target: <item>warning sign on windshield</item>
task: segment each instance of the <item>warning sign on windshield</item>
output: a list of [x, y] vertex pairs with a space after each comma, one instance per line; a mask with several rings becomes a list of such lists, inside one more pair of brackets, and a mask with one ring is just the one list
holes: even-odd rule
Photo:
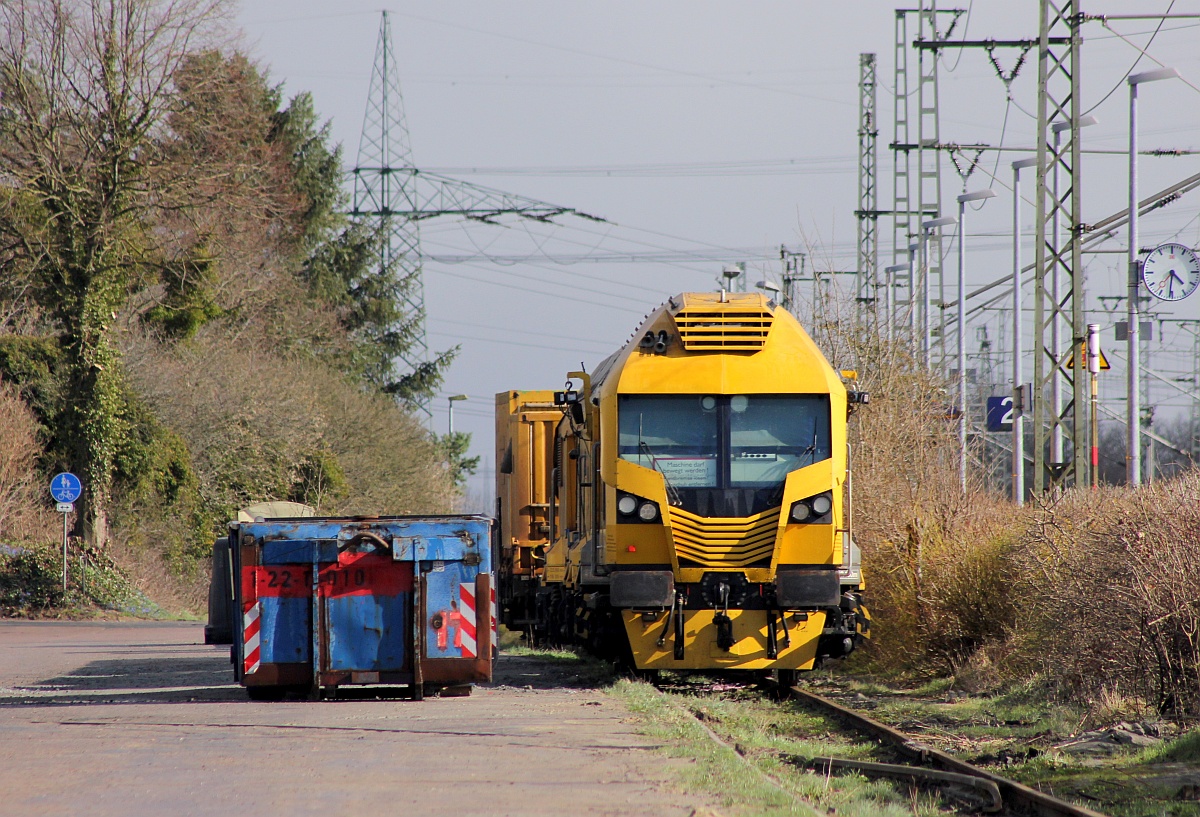
[[716, 485], [716, 457], [667, 457], [659, 456], [654, 458], [654, 465], [675, 488], [710, 487]]

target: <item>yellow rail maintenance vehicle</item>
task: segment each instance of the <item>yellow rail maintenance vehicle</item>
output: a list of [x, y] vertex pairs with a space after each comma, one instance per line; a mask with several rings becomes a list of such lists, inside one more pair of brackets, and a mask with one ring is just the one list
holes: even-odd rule
[[677, 294], [652, 313], [624, 346], [589, 373], [570, 371], [564, 391], [510, 391], [497, 394], [497, 553], [501, 614], [506, 625], [553, 644], [575, 642], [641, 670], [741, 670], [777, 673], [786, 680], [824, 659], [847, 656], [868, 634], [860, 556], [851, 536], [852, 498], [847, 424], [851, 413], [869, 397], [848, 387], [795, 318], [761, 293]]

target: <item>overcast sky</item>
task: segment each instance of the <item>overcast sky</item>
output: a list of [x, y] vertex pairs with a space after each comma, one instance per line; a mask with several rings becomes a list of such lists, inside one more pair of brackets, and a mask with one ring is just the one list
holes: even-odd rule
[[[434, 429], [446, 431], [446, 395], [464, 393], [471, 398], [455, 406], [455, 428], [474, 433], [474, 449], [492, 468], [492, 394], [508, 388], [554, 388], [582, 361], [589, 368], [630, 336], [644, 314], [676, 291], [713, 288], [723, 262], [747, 261], [750, 283], [779, 274], [779, 245], [805, 250], [824, 269], [851, 270], [855, 265], [859, 54], [878, 54], [879, 207], [890, 207], [894, 5], [880, 2], [523, 2], [416, 2], [387, 4], [416, 167], [601, 216], [608, 224], [561, 216], [558, 228], [513, 221], [497, 227], [438, 218], [422, 224], [423, 250], [432, 257], [424, 276], [430, 344], [436, 349], [463, 346], [434, 409]], [[354, 166], [380, 23], [379, 1], [243, 0], [236, 19], [247, 49], [290, 94], [308, 90]], [[1123, 76], [1164, 64], [1178, 68], [1185, 79], [1145, 85], [1138, 100], [1142, 148], [1200, 148], [1200, 19], [1153, 20], [1093, 22], [1084, 27], [1083, 100], [1101, 123], [1084, 131], [1085, 148], [1121, 151], [1128, 146], [1128, 96]], [[1035, 144], [1037, 52], [1031, 53], [1011, 86], [1011, 101], [984, 49], [946, 51], [941, 62], [941, 141], [1023, 147]], [[991, 186], [999, 195], [969, 217], [968, 287], [996, 279], [1011, 268], [1011, 153], [989, 153], [965, 184], [971, 190]], [[1006, 39], [1037, 37], [1037, 2], [968, 2], [953, 37]], [[1084, 221], [1093, 222], [1125, 207], [1127, 162], [1122, 155], [1095, 155], [1083, 163]], [[1169, 240], [1200, 246], [1200, 192], [1142, 220], [1142, 247]], [[1200, 156], [1140, 160], [1142, 196], [1200, 171]], [[1123, 294], [1123, 256], [1107, 253], [1088, 258], [1089, 308], [1101, 308], [1097, 295]], [[1200, 14], [1200, 0], [1109, 0], [1083, 10], [1093, 14], [1150, 13]], [[1191, 337], [1175, 323], [1161, 341], [1163, 371], [1191, 373]], [[595, 256], [672, 251], [672, 262], [596, 263]], [[947, 212], [965, 185], [947, 160], [942, 191]], [[891, 264], [891, 224], [880, 219], [880, 265]], [[1173, 317], [1200, 318], [1199, 295], [1168, 312]], [[999, 48], [994, 54], [1001, 70], [1011, 70], [1020, 52]], [[1119, 365], [1102, 385], [1102, 395], [1121, 395]], [[1028, 205], [1022, 217], [1026, 234], [1032, 232], [1034, 210]], [[1097, 315], [1112, 349], [1111, 316]], [[1002, 315], [985, 320], [995, 341]], [[472, 482], [481, 492], [491, 472]], [[1032, 178], [1021, 191], [1031, 200]]]

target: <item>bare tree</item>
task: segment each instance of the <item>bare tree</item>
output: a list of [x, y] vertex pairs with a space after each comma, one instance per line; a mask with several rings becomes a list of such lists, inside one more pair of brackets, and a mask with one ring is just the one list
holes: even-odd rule
[[12, 384], [0, 382], [0, 542], [8, 543], [37, 538], [35, 533], [51, 525], [50, 515], [38, 501], [44, 489], [36, 470], [37, 459], [41, 450], [37, 421]]
[[84, 484], [83, 531], [96, 546], [106, 542], [115, 453], [127, 429], [121, 415], [123, 389], [120, 362], [113, 339], [113, 322], [132, 292], [158, 273], [153, 213], [180, 200], [168, 193], [158, 143], [171, 108], [174, 76], [191, 52], [205, 43], [221, 21], [224, 0], [11, 0], [0, 5], [0, 255], [6, 269], [27, 274], [35, 298], [58, 332], [65, 353], [70, 397], [64, 424], [71, 467], [79, 470]]

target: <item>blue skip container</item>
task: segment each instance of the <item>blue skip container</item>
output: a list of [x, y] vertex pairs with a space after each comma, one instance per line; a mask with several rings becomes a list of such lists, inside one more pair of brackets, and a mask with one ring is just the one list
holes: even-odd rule
[[490, 681], [496, 640], [495, 596], [491, 560], [491, 518], [478, 515], [363, 518], [276, 518], [230, 523], [232, 654], [237, 679], [254, 699], [278, 699], [290, 691], [321, 697], [344, 685], [373, 684], [409, 687], [414, 700], [432, 691]]

